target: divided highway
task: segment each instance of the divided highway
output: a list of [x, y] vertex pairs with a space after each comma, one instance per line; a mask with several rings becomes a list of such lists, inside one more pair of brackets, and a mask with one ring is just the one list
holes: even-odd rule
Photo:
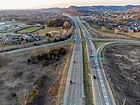
[[[114, 99], [113, 95], [108, 82], [106, 76], [102, 67], [101, 61], [100, 63], [98, 59], [98, 58], [95, 60], [93, 60], [93, 57], [97, 57], [98, 55], [95, 47], [91, 39], [91, 37], [89, 33], [85, 27], [81, 22], [79, 19], [80, 18], [76, 18], [77, 22], [80, 26], [81, 27], [86, 40], [86, 43], [88, 52], [88, 56], [90, 68], [91, 77], [92, 87], [94, 100], [94, 104], [97, 105], [116, 105], [116, 103]], [[96, 79], [93, 79], [94, 75], [96, 76]]]
[[[88, 59], [89, 64], [92, 89], [92, 92], [94, 100], [94, 105], [116, 105], [116, 103], [112, 92], [105, 74], [101, 61], [98, 60], [98, 57], [99, 59], [101, 53], [101, 49], [105, 46], [109, 44], [117, 43], [140, 44], [140, 41], [136, 40], [115, 39], [106, 39], [92, 38], [90, 34], [86, 28], [82, 23], [78, 17], [71, 17], [75, 25], [75, 42], [73, 51], [70, 64], [68, 75], [67, 79], [66, 84], [63, 101], [62, 104], [65, 105], [83, 105], [85, 104], [84, 100], [85, 96], [84, 92], [83, 75], [83, 63], [82, 44], [80, 27], [86, 40], [86, 44]], [[39, 45], [41, 46], [34, 46], [27, 48], [20, 49], [1, 53], [0, 54], [7, 55], [12, 55], [16, 53], [22, 52], [30, 50], [42, 48], [46, 46], [49, 46], [61, 44], [65, 44], [70, 42], [72, 38], [69, 39], [61, 42], [58, 42], [54, 43]], [[95, 40], [108, 41], [114, 41], [101, 46], [98, 51], [96, 50], [95, 46], [92, 41], [97, 41]], [[95, 57], [97, 58], [93, 60], [93, 57]], [[69, 82], [72, 81], [72, 83]]]
[[[92, 89], [92, 92], [94, 100], [94, 105], [116, 105], [116, 103], [113, 94], [111, 90], [107, 79], [101, 62], [98, 59], [100, 57], [101, 49], [105, 46], [109, 44], [117, 43], [121, 43], [140, 44], [140, 41], [133, 40], [115, 39], [104, 39], [92, 38], [90, 34], [86, 28], [82, 23], [78, 17], [71, 17], [75, 25], [75, 42], [73, 51], [70, 64], [67, 80], [65, 89], [64, 96], [62, 104], [65, 105], [83, 105], [85, 104], [84, 99], [85, 95], [84, 93], [83, 74], [83, 63], [82, 44], [80, 27], [86, 40], [86, 44], [88, 59], [89, 64]], [[69, 39], [61, 42], [59, 42], [54, 43], [39, 45], [41, 46], [35, 46], [27, 48], [10, 51], [5, 52], [0, 54], [9, 55], [34, 49], [37, 49], [42, 48], [46, 46], [50, 46], [55, 45], [68, 43], [70, 42], [72, 38]], [[114, 41], [101, 46], [98, 51], [96, 50], [95, 46], [92, 41], [96, 41], [97, 40], [109, 41]], [[93, 57], [96, 57], [97, 59], [93, 60]], [[72, 81], [72, 83], [69, 82]]]
[[[83, 61], [82, 50], [81, 35], [80, 30], [77, 24], [76, 22], [75, 24], [75, 19], [71, 17], [71, 18], [73, 21], [75, 25], [75, 43], [72, 56], [69, 69], [66, 85], [64, 94], [63, 105], [83, 105], [84, 103], [83, 99], [84, 97], [83, 79]], [[72, 84], [69, 82], [72, 81]]]

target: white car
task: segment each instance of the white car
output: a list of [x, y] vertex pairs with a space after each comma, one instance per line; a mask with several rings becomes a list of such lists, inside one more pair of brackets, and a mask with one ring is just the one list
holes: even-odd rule
[[94, 57], [93, 53], [91, 56], [92, 57]]

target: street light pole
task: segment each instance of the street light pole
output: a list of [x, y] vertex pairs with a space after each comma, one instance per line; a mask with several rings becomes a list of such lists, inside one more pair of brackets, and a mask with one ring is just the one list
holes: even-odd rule
[[123, 102], [123, 105], [125, 105], [126, 101], [126, 97]]

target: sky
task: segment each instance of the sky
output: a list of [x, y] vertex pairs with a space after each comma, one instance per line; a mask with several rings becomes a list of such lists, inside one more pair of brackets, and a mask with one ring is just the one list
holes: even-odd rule
[[0, 0], [0, 9], [26, 9], [39, 8], [43, 8], [58, 7], [68, 7], [72, 5], [81, 6], [85, 6], [90, 5], [88, 6], [97, 5], [127, 5], [131, 4], [136, 5], [140, 5], [140, 0]]

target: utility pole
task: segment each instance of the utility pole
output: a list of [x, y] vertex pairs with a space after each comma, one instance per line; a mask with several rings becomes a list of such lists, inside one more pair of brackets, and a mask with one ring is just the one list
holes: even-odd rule
[[123, 105], [125, 105], [126, 101], [126, 97], [123, 102]]

